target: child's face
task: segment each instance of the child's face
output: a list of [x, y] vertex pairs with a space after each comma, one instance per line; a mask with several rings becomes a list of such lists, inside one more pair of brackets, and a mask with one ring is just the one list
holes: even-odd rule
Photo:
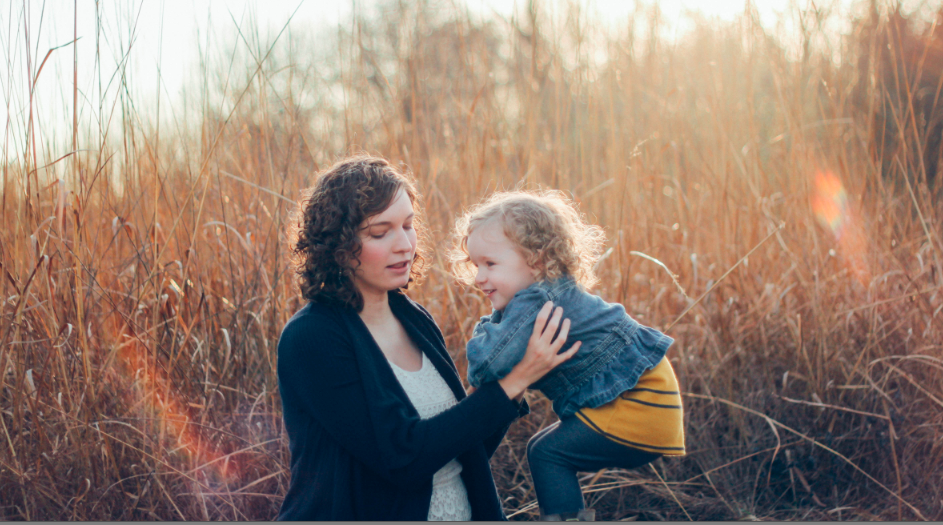
[[504, 234], [501, 221], [492, 219], [476, 227], [467, 239], [467, 248], [471, 261], [477, 268], [475, 283], [490, 300], [494, 309], [503, 310], [515, 293], [536, 282], [537, 270], [530, 267], [516, 245], [509, 240]]

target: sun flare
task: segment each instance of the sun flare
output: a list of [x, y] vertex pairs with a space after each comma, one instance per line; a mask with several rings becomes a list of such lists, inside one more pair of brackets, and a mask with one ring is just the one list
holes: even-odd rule
[[830, 171], [817, 171], [814, 177], [814, 191], [812, 199], [812, 206], [815, 217], [834, 237], [838, 244], [837, 255], [841, 258], [848, 269], [860, 283], [866, 284], [870, 274], [865, 257], [868, 251], [867, 239], [862, 228], [860, 217], [852, 208], [848, 194], [840, 178]]

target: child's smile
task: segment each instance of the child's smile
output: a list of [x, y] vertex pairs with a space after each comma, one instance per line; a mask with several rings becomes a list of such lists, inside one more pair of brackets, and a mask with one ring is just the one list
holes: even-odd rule
[[536, 282], [537, 271], [529, 266], [517, 246], [505, 236], [500, 218], [487, 221], [474, 229], [468, 237], [467, 248], [470, 259], [477, 269], [475, 283], [491, 302], [494, 309], [503, 310], [514, 294]]

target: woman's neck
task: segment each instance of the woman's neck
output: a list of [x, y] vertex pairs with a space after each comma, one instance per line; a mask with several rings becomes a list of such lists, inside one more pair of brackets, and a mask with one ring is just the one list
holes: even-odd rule
[[375, 295], [371, 294], [363, 294], [364, 304], [362, 311], [359, 314], [363, 321], [368, 325], [380, 323], [388, 319], [392, 316], [392, 311], [390, 307], [387, 293], [385, 293]]

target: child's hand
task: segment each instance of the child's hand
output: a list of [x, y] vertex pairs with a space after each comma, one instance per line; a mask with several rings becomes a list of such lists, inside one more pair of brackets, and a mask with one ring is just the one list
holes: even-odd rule
[[471, 387], [468, 388], [467, 393], [469, 396], [475, 392], [477, 390], [476, 387], [471, 386]]

